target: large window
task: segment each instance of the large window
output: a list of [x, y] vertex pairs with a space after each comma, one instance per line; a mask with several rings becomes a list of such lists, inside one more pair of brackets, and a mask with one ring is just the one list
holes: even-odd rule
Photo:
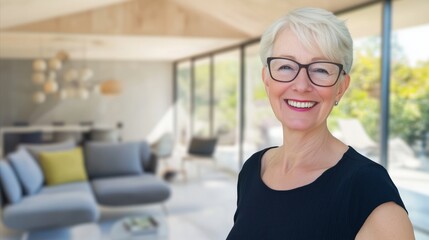
[[194, 106], [192, 132], [193, 136], [203, 136], [207, 137], [211, 135], [211, 122], [210, 115], [211, 117], [210, 108], [211, 107], [210, 100], [210, 58], [204, 58], [195, 62], [194, 69], [194, 97], [193, 102]]
[[191, 110], [191, 63], [188, 61], [178, 64], [176, 70], [177, 78], [177, 87], [176, 91], [177, 95], [176, 109], [177, 117], [176, 126], [177, 140], [182, 144], [186, 143], [190, 135], [190, 128], [191, 120], [190, 122]]
[[219, 144], [224, 145], [235, 145], [237, 142], [238, 109], [238, 84], [240, 79], [239, 54], [239, 50], [218, 55], [215, 57], [214, 68], [214, 113], [215, 111], [214, 117], [215, 133], [219, 138]]
[[[408, 212], [415, 229], [416, 239], [428, 239], [427, 217], [422, 218], [426, 212], [429, 184], [429, 59], [429, 51], [427, 47], [427, 40], [429, 36], [429, 24], [408, 27], [394, 26], [395, 30], [392, 35], [392, 51], [390, 95], [389, 138], [389, 172], [402, 193], [402, 197], [407, 207]], [[405, 22], [404, 15], [393, 15], [396, 23]], [[403, 7], [395, 4], [394, 7]]]
[[239, 50], [235, 50], [219, 54], [214, 57], [214, 77], [213, 90], [214, 100], [213, 104], [214, 118], [214, 133], [218, 138], [218, 143], [216, 155], [220, 165], [237, 172], [240, 169], [238, 151], [238, 138], [239, 130], [238, 126], [239, 108], [239, 89], [238, 89], [240, 78], [240, 54]]
[[[415, 169], [421, 171], [428, 171], [429, 142], [429, 83], [428, 79], [429, 75], [429, 52], [426, 39], [429, 37], [429, 24], [405, 28], [399, 28], [393, 32], [390, 101], [391, 114], [389, 119], [390, 123], [390, 160], [389, 165], [393, 168], [398, 168]], [[395, 16], [399, 18], [402, 16]]]

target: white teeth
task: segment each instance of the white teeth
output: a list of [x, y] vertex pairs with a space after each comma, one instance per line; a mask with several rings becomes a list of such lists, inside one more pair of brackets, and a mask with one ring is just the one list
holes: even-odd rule
[[315, 104], [315, 102], [299, 102], [291, 100], [288, 100], [287, 103], [291, 106], [298, 108], [310, 108], [314, 106]]

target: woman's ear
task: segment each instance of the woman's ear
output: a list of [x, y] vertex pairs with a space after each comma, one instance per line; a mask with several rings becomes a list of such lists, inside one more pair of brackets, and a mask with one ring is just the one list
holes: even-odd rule
[[336, 98], [337, 101], [339, 101], [347, 90], [349, 86], [350, 82], [350, 75], [346, 74], [344, 77], [344, 78], [339, 84], [338, 90]]
[[262, 80], [264, 84], [265, 87], [267, 88], [269, 85], [270, 79], [267, 67], [265, 65], [262, 69]]

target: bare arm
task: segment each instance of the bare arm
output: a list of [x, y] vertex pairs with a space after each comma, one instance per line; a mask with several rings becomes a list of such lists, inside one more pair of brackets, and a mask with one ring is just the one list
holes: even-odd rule
[[373, 239], [380, 240], [386, 239], [391, 240], [399, 239], [398, 240], [415, 240], [413, 228], [410, 220], [405, 210], [394, 202], [387, 202], [377, 207], [368, 217], [358, 233], [355, 240], [369, 240]]

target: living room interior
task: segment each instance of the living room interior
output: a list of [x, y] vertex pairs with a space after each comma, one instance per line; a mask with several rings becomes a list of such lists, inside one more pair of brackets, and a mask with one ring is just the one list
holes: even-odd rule
[[[266, 146], [281, 144], [278, 134], [279, 127], [270, 111], [266, 97], [261, 94], [260, 70], [262, 66], [257, 58], [259, 37], [270, 23], [291, 9], [310, 6], [328, 9], [347, 21], [357, 48], [372, 50], [376, 59], [380, 59], [384, 7], [388, 2], [392, 4], [392, 45], [405, 43], [405, 37], [414, 29], [412, 42], [392, 49], [393, 60], [398, 52], [404, 56], [410, 51], [417, 60], [410, 61], [410, 69], [423, 68], [429, 64], [429, 54], [422, 43], [429, 35], [428, 0], [376, 0], [290, 1], [227, 0], [213, 1], [181, 0], [76, 0], [72, 1], [32, 0], [22, 1], [0, 0], [0, 107], [1, 159], [5, 158], [20, 142], [7, 145], [5, 135], [37, 132], [40, 140], [48, 142], [62, 142], [72, 136], [78, 142], [86, 137], [111, 142], [127, 143], [146, 142], [157, 157], [157, 177], [164, 180], [171, 189], [171, 196], [163, 203], [116, 207], [100, 206], [100, 218], [92, 222], [65, 227], [31, 231], [11, 229], [1, 224], [0, 239], [114, 239], [112, 233], [116, 223], [125, 217], [146, 214], [160, 216], [163, 228], [158, 239], [224, 239], [231, 227], [235, 206], [237, 173], [245, 160], [253, 152]], [[404, 197], [414, 225], [417, 239], [429, 239], [429, 228], [424, 224], [429, 218], [429, 208], [424, 202], [429, 198], [429, 117], [421, 105], [405, 106], [393, 101], [396, 97], [391, 97], [391, 112], [399, 116], [402, 109], [411, 109], [405, 127], [418, 126], [418, 136], [405, 130], [402, 119], [390, 121], [389, 156], [389, 170]], [[379, 147], [380, 108], [371, 109], [376, 115], [361, 113], [336, 113], [332, 126], [340, 138], [350, 140], [349, 145], [358, 146], [362, 142], [368, 143], [360, 150], [377, 159], [383, 159]], [[187, 174], [183, 175], [182, 162], [194, 136], [217, 138], [214, 164], [186, 163]], [[374, 69], [378, 85], [366, 92], [380, 92], [381, 66]], [[159, 152], [157, 147], [165, 136], [169, 136], [166, 153]], [[406, 99], [423, 99], [429, 86], [421, 86], [423, 92]], [[359, 123], [351, 122], [337, 121], [336, 117], [359, 119]], [[372, 94], [376, 105], [380, 104], [381, 94]], [[392, 79], [400, 79], [392, 70]], [[169, 170], [172, 174], [169, 179], [164, 178]]]

